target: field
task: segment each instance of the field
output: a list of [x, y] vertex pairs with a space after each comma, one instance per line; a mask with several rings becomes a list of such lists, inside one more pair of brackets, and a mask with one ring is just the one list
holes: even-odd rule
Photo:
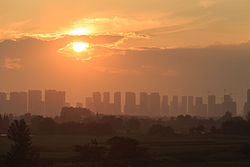
[[[160, 162], [162, 161], [169, 162], [167, 166], [176, 167], [182, 166], [189, 167], [198, 167], [202, 166], [205, 167], [216, 166], [220, 167], [223, 166], [232, 167], [236, 166], [245, 167], [249, 167], [250, 163], [250, 158], [244, 154], [244, 149], [249, 145], [250, 147], [250, 138], [246, 137], [226, 136], [222, 136], [182, 137], [165, 137], [129, 136], [140, 141], [141, 145], [147, 148], [150, 153]], [[71, 159], [71, 157], [78, 155], [74, 150], [74, 145], [83, 145], [89, 142], [91, 139], [96, 138], [98, 142], [104, 142], [111, 137], [81, 136], [64, 136], [52, 135], [50, 136], [33, 136], [33, 140], [32, 138], [34, 148], [39, 152], [42, 159], [51, 160], [59, 162], [66, 162]], [[11, 142], [5, 137], [0, 137], [0, 155], [4, 154], [9, 150]]]

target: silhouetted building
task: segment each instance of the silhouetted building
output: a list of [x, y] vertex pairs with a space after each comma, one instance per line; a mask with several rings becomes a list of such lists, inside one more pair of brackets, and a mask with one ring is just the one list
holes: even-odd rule
[[203, 104], [203, 98], [201, 97], [196, 97], [195, 106], [195, 113], [193, 113], [197, 116], [199, 116], [206, 117], [207, 115], [207, 105], [205, 104]]
[[7, 94], [2, 92], [0, 92], [0, 114], [7, 113], [8, 113], [7, 104]]
[[29, 90], [28, 93], [28, 112], [34, 115], [42, 115], [44, 112], [42, 110], [43, 107], [42, 106], [43, 102], [42, 104], [42, 92], [39, 90]]
[[161, 105], [162, 114], [165, 115], [170, 116], [169, 109], [169, 105], [168, 96], [163, 96], [162, 99], [162, 107]]
[[182, 99], [180, 107], [180, 114], [186, 115], [187, 113], [187, 96], [182, 96]]
[[149, 112], [150, 116], [160, 116], [161, 114], [161, 102], [160, 98], [161, 100], [159, 93], [151, 93], [149, 96]]
[[21, 115], [27, 113], [27, 93], [25, 92], [10, 92], [10, 98], [9, 105], [11, 106], [7, 107], [10, 109], [10, 113], [14, 114], [15, 115]]
[[170, 111], [172, 116], [178, 116], [179, 114], [178, 110], [179, 108], [178, 96], [173, 96], [173, 99], [170, 108], [171, 106], [171, 110]]
[[216, 108], [216, 96], [212, 95], [211, 95], [209, 96], [208, 97], [208, 116], [214, 117], [218, 116], [218, 114]]
[[188, 96], [188, 113], [189, 115], [193, 115], [194, 113], [194, 97], [192, 96]]
[[97, 113], [102, 113], [103, 110], [102, 109], [101, 94], [100, 92], [93, 92], [93, 98], [92, 96], [93, 100], [93, 111]]
[[140, 115], [148, 115], [149, 113], [149, 98], [147, 93], [145, 92], [141, 92], [140, 95], [140, 105], [139, 103], [140, 107], [139, 111], [140, 109]]
[[50, 116], [58, 116], [60, 114], [61, 110], [65, 105], [66, 104], [65, 99], [65, 92], [61, 91], [51, 90], [45, 90], [45, 115]]
[[230, 112], [233, 116], [236, 116], [237, 112], [237, 110], [236, 101], [235, 103], [230, 95], [224, 95], [223, 110], [223, 116], [226, 112]]
[[248, 89], [247, 92], [247, 101], [244, 105], [244, 112], [246, 115], [249, 111], [250, 113], [250, 89]]
[[107, 114], [113, 114], [113, 107], [111, 106], [114, 106], [110, 104], [110, 93], [108, 92], [104, 92], [103, 95], [103, 104], [102, 102], [103, 106], [102, 109], [102, 113]]
[[119, 92], [115, 92], [114, 95], [114, 113], [117, 114], [121, 114], [121, 93]]
[[137, 110], [136, 101], [136, 94], [133, 92], [126, 92], [125, 97], [124, 113], [130, 115], [135, 115]]

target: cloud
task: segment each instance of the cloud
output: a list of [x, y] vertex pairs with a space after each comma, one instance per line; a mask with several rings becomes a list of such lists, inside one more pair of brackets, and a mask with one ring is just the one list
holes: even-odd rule
[[6, 69], [11, 70], [17, 70], [22, 68], [21, 61], [21, 59], [19, 58], [5, 58], [3, 67]]
[[202, 0], [201, 2], [200, 0], [200, 5], [205, 8], [208, 8], [214, 6], [217, 2], [214, 0]]

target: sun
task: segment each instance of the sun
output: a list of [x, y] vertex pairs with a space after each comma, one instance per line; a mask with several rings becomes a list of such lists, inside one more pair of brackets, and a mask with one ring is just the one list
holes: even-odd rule
[[81, 42], [75, 42], [72, 44], [73, 48], [74, 51], [79, 53], [80, 52], [86, 51], [89, 46], [89, 43]]
[[90, 30], [86, 28], [78, 28], [73, 30], [72, 30], [69, 32], [67, 33], [70, 35], [85, 35], [90, 34]]

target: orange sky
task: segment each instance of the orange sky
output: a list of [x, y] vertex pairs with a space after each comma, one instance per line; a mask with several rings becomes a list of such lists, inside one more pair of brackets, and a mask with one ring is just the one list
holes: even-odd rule
[[[250, 23], [249, 0], [194, 0], [190, 1], [184, 0], [104, 0], [100, 1], [94, 0], [90, 1], [80, 0], [71, 1], [65, 0], [13, 0], [9, 1], [0, 1], [0, 70], [1, 80], [0, 91], [55, 88], [68, 91], [68, 101], [83, 101], [83, 97], [90, 95], [92, 91], [98, 90], [103, 91], [159, 91], [165, 94], [183, 94], [206, 95], [210, 93], [223, 95], [224, 87], [242, 99], [246, 89], [250, 84], [250, 79], [248, 75], [250, 71], [250, 45], [248, 41], [250, 36]], [[78, 52], [73, 51], [74, 42], [87, 43], [87, 48]], [[81, 29], [80, 33], [75, 33], [75, 29]]]

